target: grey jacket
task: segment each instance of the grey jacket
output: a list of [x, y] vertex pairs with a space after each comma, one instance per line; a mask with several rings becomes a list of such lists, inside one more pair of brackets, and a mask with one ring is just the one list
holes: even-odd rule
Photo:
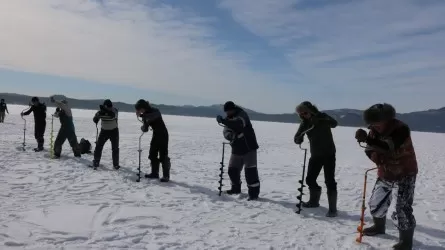
[[64, 112], [68, 117], [72, 117], [72, 112], [70, 107], [65, 101], [65, 103], [61, 101], [55, 100], [55, 102], [54, 102], [57, 107], [64, 111]]
[[106, 112], [98, 111], [93, 119], [93, 120], [98, 121], [100, 118], [101, 122], [101, 129], [106, 130], [112, 130], [118, 128], [118, 111], [117, 109], [113, 107]]

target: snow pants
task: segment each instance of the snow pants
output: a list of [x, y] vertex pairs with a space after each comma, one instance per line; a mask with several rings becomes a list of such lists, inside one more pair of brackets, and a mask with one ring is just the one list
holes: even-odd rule
[[370, 212], [373, 217], [380, 218], [385, 218], [391, 204], [393, 192], [394, 194], [395, 192], [396, 200], [395, 210], [392, 216], [392, 219], [399, 230], [403, 231], [414, 228], [416, 225], [416, 221], [414, 216], [412, 207], [415, 188], [416, 176], [407, 176], [399, 181], [393, 182], [386, 181], [380, 178], [377, 179], [369, 201]]
[[78, 144], [77, 137], [75, 133], [76, 132], [72, 130], [62, 126], [59, 131], [54, 144], [54, 154], [56, 157], [60, 157], [62, 149], [64, 142], [68, 139], [69, 143], [72, 148], [73, 152], [75, 156], [81, 156], [80, 149], [79, 145]]
[[163, 163], [169, 160], [168, 154], [168, 150], [169, 138], [168, 134], [156, 134], [154, 133], [150, 144], [149, 157], [148, 157], [152, 164], [159, 165], [159, 163]]
[[243, 155], [236, 155], [232, 154], [229, 161], [228, 172], [232, 185], [233, 186], [241, 187], [241, 173], [245, 165], [245, 177], [247, 184], [248, 189], [248, 193], [250, 197], [258, 197], [260, 192], [260, 184], [258, 171], [257, 166], [257, 151], [255, 150]]
[[4, 123], [5, 114], [4, 110], [3, 112], [0, 112], [0, 123]]
[[46, 128], [46, 122], [44, 119], [43, 121], [39, 121], [35, 123], [34, 131], [34, 135], [38, 145], [38, 148], [43, 148], [44, 144], [44, 136]]
[[101, 159], [103, 148], [105, 143], [109, 140], [110, 140], [112, 149], [112, 154], [113, 166], [119, 166], [119, 130], [120, 129], [116, 128], [112, 130], [101, 130], [98, 139], [94, 152], [94, 163], [99, 164]]
[[337, 191], [337, 184], [335, 180], [336, 157], [335, 154], [328, 156], [318, 156], [309, 158], [307, 177], [306, 178], [306, 183], [309, 189], [316, 191], [320, 191], [321, 189], [317, 182], [317, 180], [322, 168], [324, 172], [325, 183], [328, 191]]

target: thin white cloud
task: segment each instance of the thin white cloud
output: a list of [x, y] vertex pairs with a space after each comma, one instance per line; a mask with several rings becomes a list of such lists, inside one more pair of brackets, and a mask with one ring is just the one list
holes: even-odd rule
[[[246, 54], [225, 52], [225, 45], [216, 41], [211, 25], [214, 20], [203, 18], [163, 4], [156, 4], [152, 1], [122, 0], [96, 1], [68, 0], [61, 1], [55, 0], [0, 0], [0, 67], [26, 71], [76, 77], [86, 79], [152, 89], [181, 95], [196, 96], [203, 96], [221, 101], [231, 99], [251, 108], [270, 112], [286, 105], [294, 105], [292, 87], [274, 87], [274, 76], [251, 71], [245, 64], [249, 59]], [[281, 107], [274, 107], [268, 104], [259, 104], [258, 100], [287, 100], [281, 102]]]
[[[231, 12], [234, 19], [253, 33], [267, 40], [270, 44], [283, 50], [293, 67], [304, 74], [315, 85], [319, 87], [318, 100], [326, 99], [322, 87], [329, 87], [343, 89], [345, 94], [336, 98], [346, 97], [349, 92], [363, 93], [378, 86], [381, 92], [386, 92], [392, 100], [406, 107], [418, 109], [420, 103], [413, 103], [409, 97], [400, 93], [400, 86], [409, 85], [411, 91], [415, 80], [418, 80], [417, 88], [422, 89], [426, 96], [419, 96], [426, 106], [443, 105], [443, 99], [429, 97], [437, 91], [445, 91], [443, 80], [445, 76], [445, 51], [442, 46], [445, 42], [445, 2], [412, 0], [372, 0], [340, 1], [323, 6], [330, 1], [286, 0], [275, 1], [267, 0], [223, 0], [220, 6]], [[361, 106], [365, 108], [370, 101], [381, 99], [377, 97], [367, 96], [358, 101]], [[406, 75], [423, 72], [429, 73], [423, 78], [418, 76], [414, 78]], [[332, 103], [332, 94], [328, 99]], [[429, 87], [431, 92], [425, 92]]]

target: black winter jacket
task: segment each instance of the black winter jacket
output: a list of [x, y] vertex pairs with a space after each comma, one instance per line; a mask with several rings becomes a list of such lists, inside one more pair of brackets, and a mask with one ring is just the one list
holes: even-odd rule
[[335, 128], [338, 124], [336, 120], [325, 113], [319, 111], [311, 120], [303, 119], [294, 138], [295, 142], [299, 144], [303, 142], [303, 132], [309, 129], [313, 126], [315, 127], [306, 134], [309, 140], [310, 144], [310, 148], [311, 156], [316, 157], [333, 156], [336, 152], [336, 148], [331, 130], [331, 128]]
[[36, 105], [32, 105], [29, 110], [23, 113], [23, 115], [27, 116], [28, 115], [32, 112], [33, 112], [35, 124], [39, 124], [46, 123], [46, 112], [47, 108], [45, 104], [44, 103], [40, 103]]
[[148, 131], [148, 129], [150, 126], [153, 130], [153, 135], [154, 137], [163, 136], [168, 136], [168, 131], [165, 124], [161, 114], [159, 110], [156, 108], [151, 107], [150, 109], [149, 109], [144, 113], [140, 116], [142, 118], [144, 125], [143, 124], [144, 131]]
[[232, 117], [228, 117], [222, 122], [226, 127], [224, 130], [224, 136], [227, 140], [231, 141], [232, 154], [237, 155], [244, 155], [259, 148], [256, 137], [255, 132], [253, 128], [249, 117], [245, 111], [241, 108], [237, 108], [236, 114]]

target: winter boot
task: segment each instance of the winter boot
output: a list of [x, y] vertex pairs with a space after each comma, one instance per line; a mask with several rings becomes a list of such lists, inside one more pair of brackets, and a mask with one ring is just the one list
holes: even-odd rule
[[60, 159], [61, 155], [60, 153], [54, 153], [53, 155], [53, 159]]
[[227, 194], [229, 195], [233, 195], [240, 194], [241, 192], [241, 183], [238, 185], [233, 185], [232, 183], [231, 189], [226, 191]]
[[159, 179], [159, 161], [151, 161], [151, 172], [150, 174], [146, 174], [145, 177], [145, 178], [154, 179]]
[[80, 158], [81, 156], [81, 152], [78, 144], [77, 146], [73, 147], [72, 150], [74, 154], [75, 157]]
[[99, 166], [100, 162], [97, 160], [93, 160], [92, 167], [96, 170]]
[[120, 168], [119, 165], [119, 148], [112, 150], [112, 160], [114, 169], [116, 169], [116, 170]]
[[162, 164], [163, 176], [160, 181], [163, 182], [168, 182], [170, 179], [170, 173], [171, 163], [169, 158], [167, 157]]
[[120, 169], [120, 166], [118, 165], [116, 165], [112, 167], [116, 170]]
[[414, 228], [403, 231], [399, 230], [399, 242], [393, 246], [393, 249], [398, 250], [410, 250], [412, 249], [413, 241]]
[[368, 236], [373, 236], [381, 234], [385, 234], [386, 228], [386, 217], [382, 218], [379, 218], [373, 217], [374, 226], [373, 224], [371, 227], [363, 229], [363, 235]]
[[310, 191], [310, 197], [308, 202], [303, 202], [302, 205], [303, 207], [308, 208], [315, 208], [320, 206], [319, 203], [320, 198], [322, 190], [320, 189], [316, 190], [312, 189], [308, 191]]
[[36, 147], [38, 148], [34, 148], [35, 153], [36, 152], [40, 152], [44, 150], [44, 148], [42, 147]]
[[258, 182], [258, 185], [253, 187], [249, 186], [248, 187], [248, 192], [249, 198], [248, 197], [249, 202], [251, 200], [257, 200], [259, 196], [260, 190], [260, 185]]
[[329, 210], [326, 215], [326, 217], [336, 217], [337, 215], [337, 191], [335, 190], [332, 191], [328, 190], [327, 194], [328, 198]]

